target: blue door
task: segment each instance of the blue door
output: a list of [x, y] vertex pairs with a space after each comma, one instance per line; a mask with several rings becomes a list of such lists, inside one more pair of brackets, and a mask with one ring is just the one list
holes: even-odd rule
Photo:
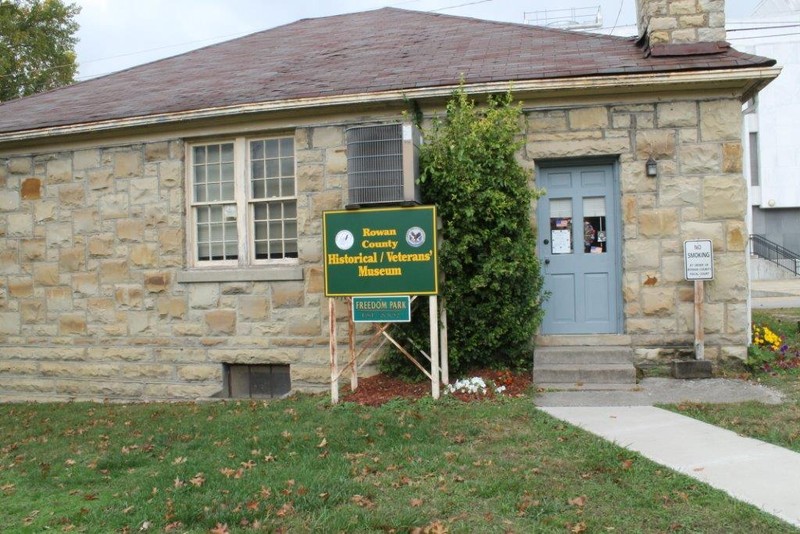
[[542, 265], [545, 289], [550, 295], [545, 304], [545, 314], [541, 329], [542, 334], [562, 334], [621, 333], [621, 262], [618, 189], [614, 164], [586, 165], [538, 167], [537, 184], [547, 192], [539, 201], [537, 209], [538, 237], [537, 249]]

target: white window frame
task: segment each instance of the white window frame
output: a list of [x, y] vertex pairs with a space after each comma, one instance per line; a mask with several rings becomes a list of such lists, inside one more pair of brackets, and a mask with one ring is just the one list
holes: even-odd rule
[[[293, 135], [264, 135], [262, 136], [242, 136], [206, 139], [186, 143], [185, 159], [186, 163], [186, 237], [187, 255], [189, 266], [197, 268], [241, 268], [276, 265], [284, 266], [299, 264], [298, 258], [256, 259], [255, 254], [255, 239], [254, 204], [294, 201], [297, 210], [297, 169], [296, 146]], [[234, 174], [234, 198], [232, 202], [236, 209], [236, 223], [238, 242], [238, 255], [237, 259], [219, 260], [201, 260], [198, 256], [198, 207], [210, 204], [195, 201], [194, 164], [194, 148], [212, 145], [220, 145], [233, 142]], [[254, 141], [276, 140], [293, 139], [293, 165], [292, 174], [294, 189], [291, 195], [258, 199], [252, 197], [250, 143]], [[297, 227], [294, 239], [297, 248], [299, 240], [299, 227]], [[299, 218], [295, 210], [295, 222]]]

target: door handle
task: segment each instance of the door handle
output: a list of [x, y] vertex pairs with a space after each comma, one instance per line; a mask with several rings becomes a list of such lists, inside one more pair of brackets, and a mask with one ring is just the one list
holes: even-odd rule
[[549, 239], [544, 239], [543, 243], [544, 245], [548, 245], [549, 243]]
[[550, 259], [545, 259], [544, 262], [545, 265], [549, 265], [550, 263]]

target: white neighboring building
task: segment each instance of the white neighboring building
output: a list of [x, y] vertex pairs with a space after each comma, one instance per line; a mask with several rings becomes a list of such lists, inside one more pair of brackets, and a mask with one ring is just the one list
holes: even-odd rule
[[781, 75], [744, 107], [744, 174], [751, 184], [750, 191], [751, 217], [749, 222], [751, 233], [760, 235], [800, 255], [800, 0], [762, 0], [748, 19], [735, 21], [727, 20], [727, 39], [738, 50], [776, 59], [782, 70]]

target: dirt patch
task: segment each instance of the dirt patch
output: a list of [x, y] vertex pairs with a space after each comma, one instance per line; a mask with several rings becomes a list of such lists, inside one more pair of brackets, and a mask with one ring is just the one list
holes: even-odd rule
[[[378, 406], [396, 398], [417, 399], [431, 395], [431, 385], [429, 381], [419, 382], [410, 382], [383, 374], [379, 374], [368, 378], [360, 378], [357, 389], [353, 392], [348, 387], [343, 391], [342, 400], [370, 406]], [[529, 394], [532, 382], [530, 373], [513, 373], [509, 371], [501, 371], [484, 369], [467, 373], [467, 377], [480, 377], [497, 387], [506, 388], [500, 394], [504, 396], [523, 396]], [[481, 394], [453, 393], [452, 395], [464, 401], [473, 401], [496, 397], [491, 385], [486, 395]], [[440, 389], [444, 396], [445, 386]], [[455, 384], [455, 379], [450, 381]]]

